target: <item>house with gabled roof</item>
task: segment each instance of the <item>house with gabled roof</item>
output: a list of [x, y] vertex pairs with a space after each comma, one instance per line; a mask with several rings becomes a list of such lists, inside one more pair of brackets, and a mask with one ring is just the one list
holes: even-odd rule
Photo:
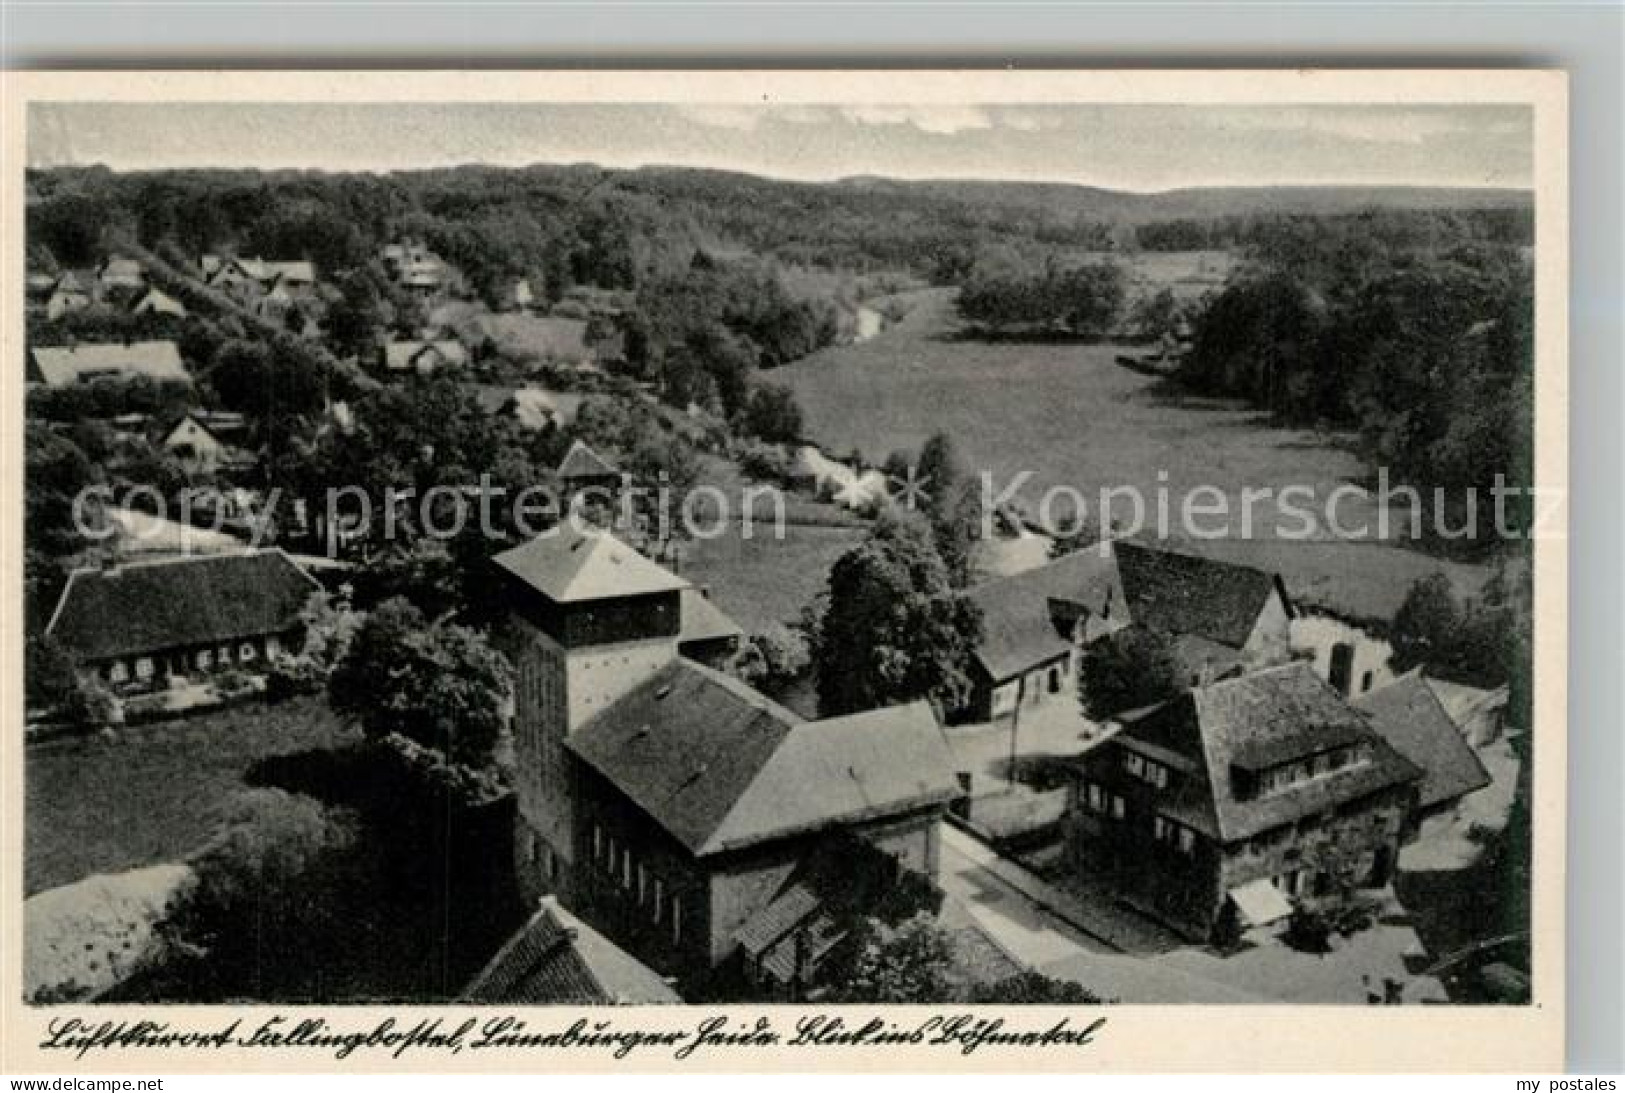
[[441, 369], [462, 367], [469, 362], [469, 352], [462, 342], [453, 337], [427, 340], [408, 339], [388, 341], [382, 348], [382, 360], [386, 370], [399, 373], [410, 372], [425, 374]]
[[62, 387], [103, 378], [130, 378], [141, 376], [154, 380], [190, 383], [191, 379], [174, 341], [157, 340], [153, 341], [85, 344], [54, 347], [34, 347], [29, 352], [28, 380], [52, 387]]
[[1318, 908], [1342, 903], [1358, 890], [1390, 882], [1425, 773], [1305, 663], [1296, 662], [1193, 688], [1168, 702], [1121, 716], [1115, 733], [1078, 759], [1070, 813], [1075, 868], [1109, 884], [1122, 900], [1198, 941], [1233, 937], [1248, 928], [1270, 926], [1299, 906]]
[[155, 287], [149, 287], [146, 292], [138, 297], [131, 308], [131, 313], [135, 315], [155, 314], [169, 316], [175, 318], [185, 318], [188, 312], [183, 302]]
[[137, 293], [146, 286], [145, 272], [140, 262], [134, 259], [110, 254], [97, 269], [97, 281], [104, 293]]
[[535, 914], [513, 935], [469, 984], [457, 1000], [468, 1003], [515, 1005], [646, 1005], [679, 1003], [683, 1001], [666, 981], [563, 906], [554, 896], [543, 897]]
[[320, 586], [280, 549], [226, 554], [198, 555], [80, 569], [69, 576], [45, 633], [73, 655], [83, 667], [120, 691], [156, 689], [190, 677], [234, 667], [258, 670], [285, 650], [296, 649], [302, 629], [302, 611]]
[[556, 472], [561, 486], [568, 495], [585, 490], [615, 490], [621, 485], [622, 473], [617, 467], [584, 440], [576, 439], [561, 460]]
[[93, 303], [93, 299], [87, 287], [78, 275], [69, 270], [57, 278], [44, 299], [43, 309], [47, 319], [54, 321], [69, 313], [88, 307]]
[[1492, 779], [1481, 760], [1419, 669], [1413, 669], [1388, 685], [1355, 698], [1352, 704], [1367, 715], [1372, 725], [1394, 749], [1424, 772], [1418, 787], [1416, 822], [1451, 811], [1461, 799], [1489, 785]]
[[210, 473], [221, 470], [242, 470], [253, 466], [254, 456], [237, 445], [246, 435], [246, 422], [241, 414], [226, 412], [193, 410], [180, 419], [162, 439], [162, 448], [174, 453], [196, 471]]
[[526, 891], [556, 893], [573, 910], [650, 967], [683, 983], [701, 983], [739, 954], [739, 931], [763, 910], [817, 845], [836, 832], [855, 833], [914, 871], [935, 874], [940, 816], [960, 791], [952, 755], [931, 708], [923, 703], [809, 723], [741, 682], [684, 655], [685, 636], [710, 630], [692, 615], [693, 586], [605, 532], [566, 524], [494, 559], [512, 606], [501, 641], [515, 669], [515, 785], [518, 815], [517, 872]]
[[1075, 703], [1076, 671], [1081, 649], [1133, 625], [1151, 630], [1167, 638], [1190, 684], [1231, 675], [1244, 667], [1286, 660], [1293, 607], [1279, 579], [1263, 570], [1220, 562], [1120, 538], [1071, 552], [1040, 567], [973, 586], [967, 594], [983, 613], [983, 634], [971, 665], [972, 691], [968, 705], [957, 715], [972, 720], [990, 720], [1014, 714], [1020, 704], [1037, 705], [1052, 699]]

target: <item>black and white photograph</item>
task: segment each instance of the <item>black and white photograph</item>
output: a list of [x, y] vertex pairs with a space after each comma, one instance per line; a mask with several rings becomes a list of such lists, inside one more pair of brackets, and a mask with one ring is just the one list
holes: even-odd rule
[[1564, 610], [1563, 571], [1536, 562], [1567, 533], [1563, 475], [1535, 458], [1543, 430], [1564, 430], [1563, 385], [1547, 401], [1537, 287], [1562, 251], [1543, 247], [1537, 101], [1561, 82], [1510, 95], [1349, 93], [1200, 96], [1067, 95], [951, 94], [951, 81], [843, 98], [840, 74], [825, 73], [821, 95], [429, 97], [269, 95], [33, 96], [27, 106], [16, 280], [6, 280], [24, 455], [20, 656], [22, 1001], [39, 1015], [181, 1005], [520, 1007], [1068, 1007], [1090, 1019], [1142, 1005], [1539, 1008], [1542, 960], [1560, 960], [1560, 921], [1538, 919], [1537, 836], [1562, 830], [1563, 641], [1537, 645], [1536, 613]]

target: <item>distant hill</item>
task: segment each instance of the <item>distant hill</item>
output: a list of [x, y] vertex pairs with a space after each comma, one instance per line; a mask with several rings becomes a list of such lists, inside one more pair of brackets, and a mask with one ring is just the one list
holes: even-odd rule
[[972, 180], [906, 181], [865, 177], [841, 180], [833, 185], [850, 191], [900, 195], [909, 194], [958, 202], [1037, 210], [1132, 223], [1174, 219], [1206, 219], [1228, 216], [1293, 213], [1328, 215], [1374, 210], [1463, 210], [1532, 208], [1533, 194], [1525, 189], [1403, 186], [1317, 185], [1249, 187], [1196, 187], [1149, 193], [1118, 191], [1083, 185]]

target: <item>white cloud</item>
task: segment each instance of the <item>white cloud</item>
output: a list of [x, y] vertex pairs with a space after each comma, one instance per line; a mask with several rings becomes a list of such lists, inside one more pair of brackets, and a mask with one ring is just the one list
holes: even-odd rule
[[853, 105], [841, 107], [841, 115], [854, 124], [882, 126], [909, 125], [923, 132], [941, 135], [950, 135], [965, 131], [989, 129], [993, 126], [993, 120], [983, 108], [971, 106], [899, 105]]

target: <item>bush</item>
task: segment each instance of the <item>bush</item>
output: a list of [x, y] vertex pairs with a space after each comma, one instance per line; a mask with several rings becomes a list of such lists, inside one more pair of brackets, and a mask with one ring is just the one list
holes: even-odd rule
[[1289, 946], [1299, 951], [1314, 954], [1325, 954], [1331, 951], [1331, 937], [1334, 931], [1332, 923], [1322, 913], [1298, 907], [1291, 914], [1283, 939]]

